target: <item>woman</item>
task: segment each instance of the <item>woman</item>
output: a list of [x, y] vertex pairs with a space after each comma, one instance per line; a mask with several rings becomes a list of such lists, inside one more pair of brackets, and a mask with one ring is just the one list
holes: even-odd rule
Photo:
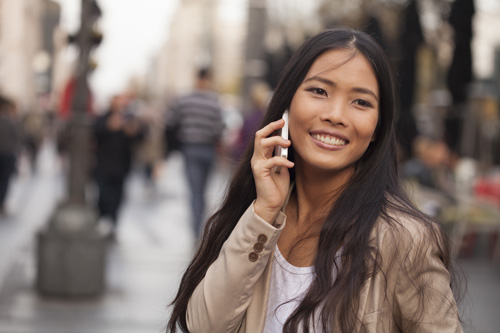
[[[345, 29], [324, 31], [303, 44], [284, 70], [263, 123], [234, 176], [222, 206], [209, 220], [199, 249], [184, 275], [176, 298], [168, 330], [174, 333], [178, 325], [183, 331], [198, 332], [438, 332], [461, 332], [461, 327], [451, 286], [449, 244], [442, 230], [411, 205], [400, 187], [397, 170], [396, 143], [394, 135], [395, 99], [394, 83], [388, 60], [379, 46], [366, 34]], [[291, 142], [272, 134], [284, 126], [280, 117], [285, 109], [289, 109], [289, 131]], [[271, 155], [276, 145], [289, 148], [289, 160]], [[275, 167], [281, 167], [280, 173], [274, 173]]]

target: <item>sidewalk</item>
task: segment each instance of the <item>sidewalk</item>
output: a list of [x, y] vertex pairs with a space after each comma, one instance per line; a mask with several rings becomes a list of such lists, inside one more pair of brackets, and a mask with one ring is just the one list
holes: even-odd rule
[[[0, 293], [0, 333], [132, 333], [161, 332], [165, 329], [169, 311], [167, 307], [177, 290], [181, 275], [191, 257], [194, 242], [189, 224], [188, 195], [180, 156], [172, 156], [165, 165], [162, 178], [156, 191], [144, 187], [143, 178], [135, 172], [129, 181], [126, 201], [124, 205], [116, 242], [109, 247], [106, 270], [106, 291], [101, 297], [81, 300], [50, 299], [40, 297], [34, 288], [35, 270], [34, 235], [37, 228], [22, 231], [24, 242], [14, 251], [10, 251], [11, 260]], [[228, 170], [217, 169], [209, 184], [209, 206], [213, 207], [222, 194], [225, 187]], [[27, 224], [23, 215], [19, 215], [19, 220], [14, 223]], [[44, 208], [36, 205], [35, 211]]]
[[494, 263], [481, 248], [485, 244], [479, 244], [477, 248], [476, 254], [468, 258], [459, 259], [459, 263], [466, 274], [467, 282], [467, 292], [460, 307], [462, 312], [462, 318], [465, 322], [464, 328], [464, 332], [477, 333], [496, 333], [500, 332], [500, 262]]
[[0, 290], [3, 281], [15, 258], [15, 254], [20, 252], [22, 246], [32, 241], [32, 237], [38, 228], [47, 220], [63, 193], [63, 179], [58, 161], [55, 157], [55, 148], [48, 142], [42, 146], [39, 156], [37, 172], [33, 174], [28, 165], [28, 161], [23, 157], [19, 162], [18, 173], [12, 180], [6, 203], [7, 211], [7, 216], [0, 217]]

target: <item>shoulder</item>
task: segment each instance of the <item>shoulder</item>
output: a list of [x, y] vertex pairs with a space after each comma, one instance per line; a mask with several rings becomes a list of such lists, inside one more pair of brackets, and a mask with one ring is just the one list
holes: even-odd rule
[[201, 104], [205, 105], [208, 104], [219, 105], [220, 101], [219, 102], [219, 97], [216, 93], [209, 91], [195, 91], [188, 94], [186, 94], [175, 99], [171, 105], [175, 107], [182, 107], [188, 105], [197, 105]]
[[424, 233], [427, 228], [424, 221], [415, 216], [392, 209], [389, 209], [386, 216], [381, 216], [377, 219], [374, 230], [378, 234], [383, 234], [384, 236], [395, 237], [403, 237], [406, 235], [409, 237], [421, 235]]
[[390, 209], [385, 217], [380, 217], [375, 225], [372, 237], [376, 240], [378, 249], [383, 257], [386, 256], [403, 259], [410, 259], [430, 251], [434, 252], [442, 246], [442, 242], [444, 235], [439, 225], [423, 215], [406, 213], [394, 209]]

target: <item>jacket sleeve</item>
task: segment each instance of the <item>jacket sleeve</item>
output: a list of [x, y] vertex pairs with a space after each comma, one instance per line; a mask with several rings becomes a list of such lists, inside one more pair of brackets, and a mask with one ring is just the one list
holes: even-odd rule
[[280, 234], [284, 227], [286, 218], [281, 211], [273, 226], [254, 214], [253, 203], [242, 216], [231, 234], [222, 247], [219, 256], [209, 268], [204, 278], [196, 288], [188, 304], [186, 316], [187, 325], [190, 332], [236, 332], [240, 326], [243, 318], [252, 298], [254, 287], [261, 276], [273, 252]]
[[410, 244], [402, 260], [397, 277], [394, 296], [395, 318], [399, 318], [398, 325], [403, 332], [420, 332], [424, 333], [431, 332], [462, 332], [456, 303], [450, 285], [450, 275], [438, 251], [438, 244], [430, 234], [428, 230], [421, 229], [411, 233], [411, 237], [406, 242]]

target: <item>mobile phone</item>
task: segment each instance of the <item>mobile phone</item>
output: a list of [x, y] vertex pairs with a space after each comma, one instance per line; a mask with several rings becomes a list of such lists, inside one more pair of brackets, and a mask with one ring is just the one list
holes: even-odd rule
[[[289, 113], [288, 109], [283, 112], [282, 118], [285, 122], [283, 127], [279, 130], [277, 135], [280, 135], [283, 139], [288, 140], [289, 135], [289, 131], [288, 124]], [[276, 145], [274, 155], [277, 156], [281, 156], [287, 158], [288, 158], [288, 148], [284, 148], [279, 145]], [[275, 171], [277, 173], [279, 173], [281, 168], [276, 166]]]

